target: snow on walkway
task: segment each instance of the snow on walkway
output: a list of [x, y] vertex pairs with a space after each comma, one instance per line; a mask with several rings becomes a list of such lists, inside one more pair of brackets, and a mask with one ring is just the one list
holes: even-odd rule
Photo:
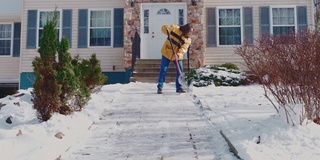
[[218, 159], [231, 160], [237, 159], [228, 150], [227, 144], [213, 124], [208, 121], [203, 114], [203, 108], [198, 104], [201, 103], [197, 97], [191, 93], [181, 94], [175, 93], [175, 89], [174, 84], [166, 84], [162, 95], [156, 94], [156, 85], [147, 83], [142, 87], [131, 82], [124, 87], [120, 84], [102, 88], [102, 90], [99, 94], [105, 96], [106, 108], [102, 114], [99, 122], [93, 124], [89, 129], [92, 135], [86, 140], [85, 146], [73, 146], [63, 154], [61, 156], [60, 160], [72, 160], [76, 159], [87, 160], [178, 160], [191, 160], [195, 159], [210, 160]]
[[320, 126], [310, 121], [305, 121], [299, 126], [299, 118], [303, 105], [295, 105], [295, 114], [291, 117], [295, 125], [287, 124], [285, 112], [277, 113], [270, 101], [264, 96], [265, 92], [261, 85], [256, 85], [232, 87], [217, 87], [213, 86], [201, 87], [192, 87], [192, 93], [180, 94], [175, 93], [174, 84], [166, 84], [163, 95], [156, 94], [156, 84], [140, 83], [131, 83], [129, 84], [117, 84], [103, 86], [102, 91], [91, 95], [91, 99], [82, 111], [66, 116], [55, 113], [48, 121], [40, 123], [36, 117], [36, 112], [33, 108], [31, 89], [18, 91], [20, 96], [10, 96], [0, 99], [0, 150], [1, 160], [40, 160], [45, 159], [54, 160], [73, 160], [77, 159], [84, 160], [167, 160], [191, 159], [212, 160], [236, 160], [237, 158], [230, 153], [227, 144], [220, 134], [222, 130], [237, 150], [240, 157], [246, 160], [299, 160], [303, 159], [310, 160], [318, 160], [320, 156], [319, 150], [320, 142]]

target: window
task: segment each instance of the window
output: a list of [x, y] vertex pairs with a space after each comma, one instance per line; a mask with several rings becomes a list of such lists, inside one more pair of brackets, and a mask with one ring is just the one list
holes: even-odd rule
[[218, 24], [219, 44], [221, 45], [241, 45], [241, 12], [240, 8], [231, 9], [227, 8], [229, 9], [218, 9]]
[[78, 9], [78, 20], [79, 18], [78, 25], [78, 48], [99, 47], [123, 47], [124, 34], [123, 30], [124, 24], [124, 8], [116, 8], [112, 9]]
[[89, 40], [89, 46], [111, 46], [111, 35], [112, 29], [111, 31], [112, 25], [112, 14], [111, 10], [94, 10], [90, 11], [90, 16]]
[[12, 29], [13, 25], [11, 24], [0, 24], [0, 56], [9, 56], [11, 55], [12, 45], [13, 33]]
[[144, 10], [144, 33], [147, 33], [145, 34], [149, 33], [149, 10]]
[[[40, 38], [41, 38], [43, 34], [43, 29], [45, 28], [43, 28], [46, 24], [49, 21], [53, 19], [55, 11], [39, 11], [38, 28], [38, 45], [39, 47]], [[60, 20], [61, 19], [60, 14], [61, 16], [60, 11], [57, 11], [58, 16], [56, 30], [57, 28], [57, 33], [59, 40], [61, 39]]]
[[165, 8], [160, 9], [157, 13], [157, 15], [170, 15], [171, 14], [169, 10]]
[[272, 8], [272, 30], [274, 35], [279, 35], [288, 34], [293, 32], [294, 34], [295, 28], [295, 8], [293, 7], [289, 7], [287, 8]]

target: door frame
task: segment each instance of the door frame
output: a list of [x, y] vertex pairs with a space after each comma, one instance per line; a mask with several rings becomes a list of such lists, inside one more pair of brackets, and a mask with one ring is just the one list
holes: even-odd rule
[[[187, 14], [188, 12], [187, 7], [187, 3], [185, 2], [176, 2], [174, 3], [141, 3], [140, 6], [140, 33], [141, 43], [140, 48], [141, 52], [140, 59], [147, 59], [149, 53], [147, 53], [149, 50], [148, 46], [145, 43], [146, 40], [150, 33], [151, 30], [153, 30], [149, 28], [149, 32], [146, 36], [144, 33], [144, 9], [149, 9], [149, 16], [152, 8], [152, 6], [156, 6], [163, 5], [163, 6], [168, 5], [182, 5], [182, 7], [184, 10], [184, 24], [188, 23], [187, 22]], [[150, 25], [150, 20], [149, 22], [149, 27]], [[159, 49], [159, 54], [161, 54]], [[151, 18], [150, 16], [149, 18]], [[176, 18], [178, 18], [177, 16]], [[161, 57], [160, 55], [159, 57]]]

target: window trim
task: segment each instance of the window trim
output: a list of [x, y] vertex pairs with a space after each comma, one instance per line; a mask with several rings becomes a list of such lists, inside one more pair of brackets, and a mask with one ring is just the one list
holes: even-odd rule
[[14, 36], [13, 38], [14, 34], [14, 23], [12, 22], [6, 23], [8, 22], [2, 22], [4, 23], [1, 22], [0, 24], [5, 24], [3, 25], [8, 24], [12, 25], [11, 26], [11, 33], [10, 42], [11, 40], [10, 47], [10, 54], [8, 55], [0, 55], [0, 57], [13, 57], [13, 40]]
[[[87, 45], [88, 47], [86, 48], [113, 48], [114, 42], [114, 8], [90, 8], [92, 9], [88, 9], [88, 13], [87, 32], [88, 36], [87, 37]], [[90, 33], [91, 25], [90, 27], [91, 15], [91, 11], [110, 11], [111, 13], [111, 24], [110, 29], [111, 27], [111, 31], [110, 40], [111, 38], [110, 46], [91, 46], [90, 43]]]
[[285, 26], [289, 27], [287, 26], [293, 26], [291, 25], [274, 25], [273, 22], [273, 14], [272, 9], [277, 8], [293, 8], [294, 10], [294, 25], [293, 25], [295, 29], [295, 32], [296, 34], [298, 29], [297, 26], [298, 28], [297, 24], [298, 26], [297, 21], [297, 6], [295, 5], [282, 5], [280, 6], [272, 6], [268, 7], [271, 9], [269, 10], [270, 16], [270, 34], [271, 34], [275, 33], [273, 32], [273, 28], [276, 26], [280, 26], [278, 27], [282, 26], [285, 27]]
[[[216, 39], [217, 47], [226, 47], [235, 46], [239, 46], [243, 45], [243, 35], [244, 37], [243, 28], [244, 28], [243, 25], [244, 25], [243, 22], [243, 7], [241, 6], [223, 6], [221, 7], [216, 7]], [[219, 10], [222, 9], [240, 9], [240, 32], [241, 40], [240, 38], [241, 44], [237, 45], [221, 45], [220, 42], [220, 38], [219, 40], [220, 35], [219, 30], [220, 26], [219, 21]]]
[[[39, 40], [39, 33], [40, 25], [39, 27], [40, 23], [39, 25], [40, 16], [40, 12], [54, 12], [55, 10], [54, 10], [48, 9], [41, 9], [37, 10], [37, 23], [36, 38], [36, 44], [37, 48], [41, 47], [39, 45], [40, 38]], [[60, 26], [59, 29], [59, 41], [61, 41], [62, 37], [62, 9], [59, 9], [55, 11], [57, 11], [59, 12], [59, 16], [60, 20], [59, 25]]]

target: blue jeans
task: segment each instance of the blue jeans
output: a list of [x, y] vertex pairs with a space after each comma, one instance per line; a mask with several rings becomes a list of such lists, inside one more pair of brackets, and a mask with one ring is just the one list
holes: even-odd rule
[[[170, 60], [165, 57], [162, 55], [160, 70], [159, 76], [158, 79], [158, 83], [157, 88], [162, 90], [164, 83], [165, 83], [166, 73], [167, 72], [170, 61]], [[173, 61], [174, 64], [176, 68], [176, 89], [179, 90], [177, 89], [182, 89], [182, 85], [179, 82], [179, 75], [180, 77], [179, 71], [176, 65], [175, 61]], [[180, 67], [181, 72], [183, 72], [183, 69], [182, 60], [178, 60], [178, 63]]]

